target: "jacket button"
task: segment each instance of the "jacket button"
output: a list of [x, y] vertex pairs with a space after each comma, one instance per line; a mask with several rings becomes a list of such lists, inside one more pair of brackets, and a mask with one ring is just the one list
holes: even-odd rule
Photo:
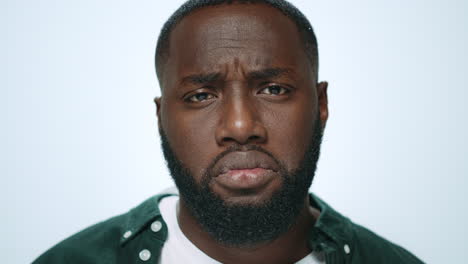
[[125, 239], [129, 238], [132, 234], [132, 232], [130, 231], [126, 231], [123, 235], [123, 236]]
[[350, 248], [348, 244], [345, 244], [344, 246], [344, 250], [346, 254], [349, 254], [350, 252]]
[[151, 226], [151, 230], [154, 232], [158, 232], [160, 231], [162, 227], [162, 223], [160, 221], [156, 221], [152, 223]]
[[151, 252], [149, 250], [146, 249], [142, 250], [139, 254], [139, 258], [143, 261], [148, 261], [151, 257]]

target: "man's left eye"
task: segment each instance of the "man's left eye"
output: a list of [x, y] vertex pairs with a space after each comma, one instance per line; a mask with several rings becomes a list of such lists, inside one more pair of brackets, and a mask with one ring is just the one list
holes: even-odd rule
[[289, 90], [281, 86], [277, 85], [271, 85], [261, 90], [260, 93], [271, 95], [283, 95], [288, 93], [289, 91]]

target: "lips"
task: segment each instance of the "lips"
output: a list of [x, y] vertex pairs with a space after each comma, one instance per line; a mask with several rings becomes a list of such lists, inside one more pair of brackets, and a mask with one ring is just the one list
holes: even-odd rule
[[268, 155], [258, 151], [236, 151], [226, 155], [217, 162], [214, 168], [214, 182], [220, 187], [231, 192], [236, 191], [260, 189], [269, 185], [278, 175], [279, 167], [275, 160]]
[[224, 174], [230, 171], [235, 170], [246, 170], [260, 168], [266, 170], [270, 170], [276, 172], [280, 169], [278, 165], [272, 158], [266, 154], [258, 151], [236, 151], [230, 153], [226, 155], [217, 162], [213, 169], [215, 177], [221, 174]]

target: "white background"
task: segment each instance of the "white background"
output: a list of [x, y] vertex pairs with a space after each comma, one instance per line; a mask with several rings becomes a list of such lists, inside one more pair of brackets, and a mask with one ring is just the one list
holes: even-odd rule
[[[106, 1], [0, 0], [0, 86], [1, 90], [0, 157], [1, 180], [0, 257], [2, 263], [28, 263], [55, 243], [93, 223], [124, 212], [171, 184], [159, 146], [153, 97], [160, 94], [153, 67], [154, 48], [161, 25], [183, 1]], [[468, 1], [458, 0], [416, 0], [410, 1], [338, 0], [316, 1], [293, 1], [309, 18], [317, 33], [320, 50], [320, 79], [329, 81], [329, 99], [330, 115], [317, 176], [311, 189], [344, 215], [408, 249], [428, 263], [463, 263], [468, 257], [467, 204], [468, 199], [467, 122]]]

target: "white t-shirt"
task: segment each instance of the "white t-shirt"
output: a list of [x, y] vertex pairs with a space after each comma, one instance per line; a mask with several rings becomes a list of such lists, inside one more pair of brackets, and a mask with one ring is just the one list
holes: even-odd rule
[[[176, 209], [179, 198], [178, 196], [171, 196], [164, 198], [160, 201], [159, 206], [161, 214], [167, 225], [168, 229], [168, 237], [162, 249], [159, 263], [164, 264], [186, 263], [209, 264], [219, 264], [221, 263], [207, 255], [193, 244], [191, 242], [183, 233], [178, 225], [177, 216], [177, 211]], [[298, 264], [326, 264], [322, 256], [312, 253], [295, 263]]]

